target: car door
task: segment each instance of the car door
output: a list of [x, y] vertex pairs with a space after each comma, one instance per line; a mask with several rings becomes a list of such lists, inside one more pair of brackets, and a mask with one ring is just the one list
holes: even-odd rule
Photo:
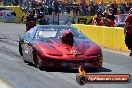
[[21, 38], [20, 43], [21, 41], [22, 52], [24, 59], [24, 60], [28, 61], [29, 57], [28, 52], [28, 43], [29, 45], [28, 37], [29, 37], [27, 33], [26, 33], [22, 35]]
[[30, 29], [30, 31], [28, 31], [27, 36], [24, 40], [25, 54], [26, 52], [25, 56], [26, 54], [26, 60], [30, 62], [34, 62], [33, 61], [32, 55], [33, 56], [32, 54], [33, 50], [33, 46], [34, 36], [36, 32], [36, 28], [37, 30], [36, 26], [35, 28]]

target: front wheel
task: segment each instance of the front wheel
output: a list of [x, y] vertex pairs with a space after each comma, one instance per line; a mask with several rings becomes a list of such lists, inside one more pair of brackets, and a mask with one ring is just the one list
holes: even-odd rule
[[87, 72], [91, 71], [89, 72], [97, 72], [98, 70], [98, 68], [85, 68], [85, 71]]
[[43, 70], [42, 63], [42, 62], [41, 58], [37, 55], [37, 56], [36, 60], [37, 59], [36, 63], [37, 61], [36, 66], [36, 67], [40, 69], [41, 70]]
[[34, 53], [34, 57], [32, 58], [34, 58], [34, 62], [37, 68], [40, 68], [38, 69], [43, 70], [42, 64], [42, 60], [38, 54], [34, 51], [33, 55]]

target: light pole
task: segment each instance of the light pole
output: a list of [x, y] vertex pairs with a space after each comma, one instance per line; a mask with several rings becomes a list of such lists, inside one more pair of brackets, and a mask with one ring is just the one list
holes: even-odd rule
[[61, 3], [58, 3], [58, 26], [59, 24], [59, 4]]
[[45, 17], [46, 7], [46, 5], [45, 7], [46, 3], [46, 0], [44, 0], [44, 15]]
[[59, 24], [59, 4], [58, 6], [58, 26]]

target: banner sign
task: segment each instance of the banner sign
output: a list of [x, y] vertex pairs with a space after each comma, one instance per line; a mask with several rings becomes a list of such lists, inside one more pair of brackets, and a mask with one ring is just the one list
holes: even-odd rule
[[0, 21], [3, 22], [19, 22], [23, 21], [23, 18], [27, 15], [23, 13], [22, 14], [21, 8], [18, 6], [0, 6]]
[[0, 21], [8, 22], [12, 21], [10, 22], [16, 22], [17, 16], [16, 18], [16, 13], [14, 11], [3, 8], [0, 8]]

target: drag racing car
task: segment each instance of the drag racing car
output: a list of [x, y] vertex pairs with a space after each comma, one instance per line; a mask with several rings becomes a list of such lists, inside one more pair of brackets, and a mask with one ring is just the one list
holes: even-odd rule
[[26, 61], [30, 62], [34, 64], [40, 69], [54, 68], [55, 69], [61, 68], [72, 69], [76, 69], [80, 66], [82, 66], [87, 69], [87, 68], [96, 69], [102, 67], [103, 57], [101, 48], [96, 44], [89, 39], [89, 38], [84, 35], [77, 29], [73, 27], [64, 25], [38, 25], [33, 28], [32, 28], [27, 32], [21, 35], [19, 39], [19, 52], [21, 56], [22, 56], [24, 61]]

